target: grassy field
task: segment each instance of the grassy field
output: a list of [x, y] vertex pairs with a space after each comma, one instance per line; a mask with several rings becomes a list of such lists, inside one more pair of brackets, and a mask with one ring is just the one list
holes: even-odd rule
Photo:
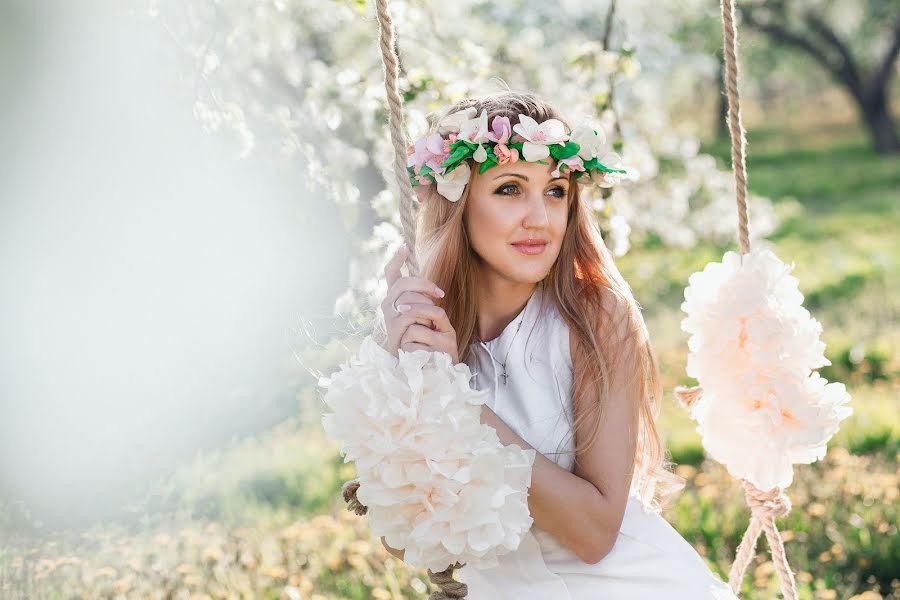
[[[881, 158], [868, 150], [864, 137], [855, 127], [835, 124], [826, 136], [819, 130], [753, 129], [748, 136], [750, 190], [774, 199], [783, 221], [771, 239], [780, 258], [795, 266], [807, 307], [822, 324], [830, 366], [819, 371], [829, 380], [847, 383], [854, 410], [830, 445], [824, 461], [796, 468], [795, 483], [787, 490], [794, 510], [779, 523], [802, 599], [900, 600], [900, 538], [897, 534], [900, 443], [900, 355], [900, 320], [898, 316], [900, 265], [900, 157]], [[365, 520], [344, 511], [338, 492], [341, 482], [355, 475], [319, 429], [320, 408], [311, 388], [300, 394], [301, 416], [272, 431], [229, 448], [204, 454], [157, 487], [157, 493], [135, 507], [136, 520], [87, 531], [68, 531], [7, 540], [0, 552], [0, 595], [4, 598], [166, 598], [377, 599], [424, 598], [431, 589], [424, 571], [407, 568], [370, 539]], [[680, 329], [682, 293], [689, 275], [731, 248], [702, 245], [679, 253], [650, 245], [620, 259], [619, 264], [643, 306], [660, 359], [667, 394], [660, 424], [688, 488], [664, 515], [725, 580], [749, 515], [738, 487], [721, 466], [705, 459], [692, 423], [670, 394], [674, 385], [696, 383], [685, 376], [686, 336]], [[779, 585], [763, 538], [743, 584], [742, 599], [759, 600], [776, 598]], [[705, 149], [727, 164], [728, 147], [714, 144]]]

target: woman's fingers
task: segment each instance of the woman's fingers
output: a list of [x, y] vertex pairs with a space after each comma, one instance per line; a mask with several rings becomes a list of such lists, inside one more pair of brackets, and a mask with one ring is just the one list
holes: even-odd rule
[[429, 280], [421, 277], [408, 276], [397, 279], [389, 291], [387, 295], [394, 299], [404, 292], [410, 291], [424, 294], [434, 298], [440, 298], [444, 296], [443, 292], [436, 284]]
[[412, 351], [416, 349], [426, 349], [431, 350], [442, 347], [440, 336], [445, 334], [431, 329], [426, 326], [414, 323], [408, 327], [401, 337], [398, 346], [407, 351]]
[[401, 268], [409, 253], [408, 247], [404, 243], [397, 249], [392, 257], [384, 267], [384, 272], [389, 289], [397, 280], [401, 275]]
[[397, 307], [401, 304], [415, 304], [419, 303], [424, 304], [434, 304], [434, 300], [430, 297], [418, 292], [412, 291], [405, 291], [396, 296], [394, 303]]
[[398, 302], [397, 306], [399, 311], [406, 317], [408, 317], [415, 321], [420, 318], [425, 319], [429, 319], [434, 325], [434, 331], [441, 333], [448, 333], [454, 330], [444, 309], [433, 304], [407, 303], [402, 304]]

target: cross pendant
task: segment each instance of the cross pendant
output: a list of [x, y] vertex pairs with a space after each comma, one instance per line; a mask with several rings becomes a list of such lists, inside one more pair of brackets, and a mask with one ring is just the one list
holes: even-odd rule
[[506, 366], [504, 362], [503, 367], [503, 373], [500, 375], [503, 381], [503, 384], [506, 385], [508, 376], [506, 370]]

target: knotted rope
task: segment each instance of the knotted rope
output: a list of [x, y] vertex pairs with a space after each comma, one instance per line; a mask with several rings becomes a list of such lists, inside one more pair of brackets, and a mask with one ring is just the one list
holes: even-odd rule
[[[745, 572], [754, 555], [756, 543], [760, 533], [764, 530], [780, 582], [781, 591], [785, 600], [797, 600], [797, 594], [795, 578], [786, 557], [783, 543], [774, 519], [787, 515], [792, 507], [789, 500], [781, 487], [763, 492], [748, 480], [741, 480], [747, 504], [751, 510], [751, 520], [738, 547], [735, 561], [730, 569], [728, 582], [735, 595], [739, 591]], [[730, 132], [732, 165], [736, 183], [736, 198], [738, 213], [738, 238], [741, 256], [750, 252], [747, 200], [747, 180], [745, 158], [745, 132], [741, 123], [740, 98], [738, 89], [737, 36], [734, 0], [720, 0], [723, 30], [725, 69], [725, 84], [728, 106], [727, 120]], [[677, 386], [673, 392], [681, 405], [688, 410], [702, 395], [702, 387]]]
[[[406, 171], [408, 140], [404, 128], [401, 96], [398, 89], [399, 63], [395, 48], [395, 38], [392, 18], [387, 0], [376, 0], [375, 4], [379, 28], [379, 42], [384, 70], [384, 82], [389, 108], [389, 123], [390, 135], [394, 151], [393, 171], [399, 191], [399, 206], [404, 240], [409, 250], [406, 261], [409, 276], [418, 276], [420, 270], [416, 248], [416, 227], [413, 201], [414, 193]], [[436, 573], [427, 568], [427, 573], [431, 582], [439, 587], [440, 591], [431, 594], [428, 600], [447, 600], [464, 599], [467, 595], [467, 585], [453, 579], [454, 570], [461, 568], [466, 564], [457, 562], [443, 571]], [[357, 498], [359, 480], [351, 480], [342, 485], [342, 494], [349, 510], [361, 516], [366, 514], [367, 508]]]

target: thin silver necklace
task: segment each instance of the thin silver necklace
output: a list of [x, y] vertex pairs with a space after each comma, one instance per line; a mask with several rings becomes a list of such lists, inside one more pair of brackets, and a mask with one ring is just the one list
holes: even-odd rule
[[[519, 322], [517, 326], [516, 331], [509, 345], [504, 361], [499, 363], [503, 367], [503, 371], [500, 376], [502, 379], [504, 385], [506, 385], [508, 377], [507, 367], [509, 355], [512, 349], [514, 340], [522, 326], [527, 308], [528, 308], [526, 303], [526, 307], [523, 309], [522, 314], [519, 318]], [[489, 348], [488, 351], [490, 353]]]

